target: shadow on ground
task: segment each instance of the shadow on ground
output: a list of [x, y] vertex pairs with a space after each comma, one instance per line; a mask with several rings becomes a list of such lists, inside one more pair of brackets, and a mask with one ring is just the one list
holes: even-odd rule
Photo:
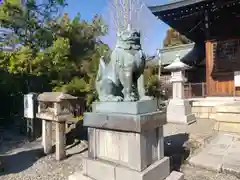
[[72, 145], [68, 148], [70, 148], [74, 147], [75, 143], [77, 145], [76, 141], [77, 142], [81, 143], [79, 142], [82, 140], [87, 140], [85, 141], [89, 140], [87, 138], [88, 133], [87, 135], [88, 130], [87, 132], [87, 127], [84, 127], [83, 125], [83, 121], [78, 121], [75, 126], [75, 128], [71, 129], [66, 135], [66, 145]]
[[[0, 149], [0, 176], [3, 175], [15, 173], [18, 173], [27, 169], [30, 167], [37, 161], [41, 158], [45, 156], [45, 155], [42, 148], [40, 148], [41, 146], [41, 139], [40, 139], [27, 143], [26, 137], [15, 134], [10, 131], [6, 132], [6, 130], [4, 133], [0, 131], [1, 139], [3, 139], [0, 143], [0, 147], [3, 146]], [[83, 127], [82, 122], [82, 120], [75, 125], [75, 128], [72, 128], [66, 135], [66, 143], [68, 147], [67, 150], [72, 148], [76, 146], [81, 143], [82, 140], [87, 140], [87, 128]], [[81, 150], [68, 155], [68, 157], [73, 155], [78, 154], [86, 150], [87, 149], [81, 149]], [[16, 152], [14, 153], [9, 155], [4, 153], [9, 152], [10, 151]], [[55, 151], [55, 145], [53, 145], [53, 154]], [[7, 147], [3, 147], [8, 143]], [[27, 151], [23, 149], [27, 147]], [[33, 149], [30, 148], [33, 146]], [[20, 149], [18, 148], [21, 147]]]
[[181, 133], [183, 134], [177, 134], [169, 136], [166, 136], [164, 139], [164, 155], [170, 157], [170, 164], [171, 170], [174, 170], [179, 171], [181, 166], [190, 154], [190, 150], [185, 146], [186, 142], [188, 142], [189, 138], [189, 135], [185, 133]]
[[13, 129], [6, 129], [5, 127], [1, 127], [0, 125], [0, 154], [2, 154], [15, 148], [20, 146], [26, 142], [27, 141], [26, 137], [16, 131], [12, 128]]
[[3, 161], [3, 166], [0, 172], [0, 176], [12, 173], [18, 173], [32, 166], [36, 161], [44, 156], [43, 149], [33, 149], [35, 150], [22, 151], [15, 154], [0, 156], [2, 163]]

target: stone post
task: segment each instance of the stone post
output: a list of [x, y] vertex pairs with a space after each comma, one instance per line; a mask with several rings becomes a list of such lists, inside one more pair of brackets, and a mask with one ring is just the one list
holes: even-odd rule
[[175, 123], [188, 124], [192, 123], [196, 121], [195, 115], [191, 113], [191, 107], [188, 101], [184, 99], [184, 84], [186, 80], [185, 75], [185, 70], [191, 68], [191, 67], [187, 65], [180, 61], [180, 58], [178, 54], [177, 57], [175, 61], [171, 64], [164, 68], [171, 71], [171, 76], [172, 76], [170, 81], [172, 82], [172, 98], [169, 102], [167, 109], [167, 122]]
[[44, 153], [46, 154], [50, 154], [52, 151], [52, 121], [47, 120], [43, 120], [42, 123], [42, 144], [44, 149]]
[[66, 155], [66, 151], [65, 149], [66, 143], [65, 130], [65, 126], [66, 128], [65, 122], [57, 122], [55, 123], [56, 125], [56, 160], [60, 160], [65, 159]]
[[84, 126], [88, 126], [88, 141], [89, 139], [88, 157], [83, 159], [83, 169], [81, 172], [77, 172], [69, 177], [69, 180], [76, 180], [80, 179], [87, 180], [134, 180], [164, 180], [167, 178], [174, 180], [183, 180], [183, 176], [181, 173], [173, 178], [173, 174], [170, 174], [170, 162], [168, 157], [164, 157], [164, 145], [163, 126], [166, 122], [166, 112], [164, 108], [160, 111], [157, 111], [157, 100], [145, 100], [144, 101], [130, 102], [97, 102], [93, 103], [93, 112], [84, 113]]

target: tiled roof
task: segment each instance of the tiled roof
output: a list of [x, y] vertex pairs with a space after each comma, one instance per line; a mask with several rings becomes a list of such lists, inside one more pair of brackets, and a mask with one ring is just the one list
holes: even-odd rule
[[38, 101], [53, 102], [60, 102], [62, 100], [68, 100], [77, 99], [77, 97], [75, 97], [69, 94], [66, 94], [62, 92], [45, 92], [41, 94], [39, 94], [38, 99]]
[[159, 61], [159, 58], [161, 58], [161, 64], [164, 65], [168, 65], [172, 63], [176, 58], [177, 53], [180, 57], [181, 58], [183, 57], [189, 52], [193, 49], [194, 45], [194, 43], [192, 43], [190, 44], [181, 45], [177, 46], [167, 47], [159, 50], [161, 57], [157, 58], [154, 59], [148, 62], [148, 64], [153, 64], [158, 65]]

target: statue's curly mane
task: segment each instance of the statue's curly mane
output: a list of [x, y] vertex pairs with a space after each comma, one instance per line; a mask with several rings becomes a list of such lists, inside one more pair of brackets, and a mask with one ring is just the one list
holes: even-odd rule
[[136, 30], [131, 30], [127, 29], [129, 30], [122, 31], [117, 34], [117, 42], [116, 47], [124, 49], [132, 49], [139, 50], [141, 49], [140, 36], [140, 32]]

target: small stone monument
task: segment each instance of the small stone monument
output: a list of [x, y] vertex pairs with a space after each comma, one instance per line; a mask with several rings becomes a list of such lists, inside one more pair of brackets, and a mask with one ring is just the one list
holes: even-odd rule
[[99, 96], [100, 102], [93, 102], [93, 112], [88, 112], [84, 113], [84, 126], [88, 126], [88, 136], [89, 144], [87, 157], [83, 159], [83, 170], [70, 176], [68, 180], [162, 180], [168, 179], [175, 180], [183, 180], [183, 174], [175, 172], [170, 174], [170, 162], [168, 157], [164, 157], [164, 145], [163, 126], [166, 122], [166, 109], [164, 108], [157, 110], [157, 101], [145, 95], [142, 77], [145, 63], [145, 57], [142, 51], [140, 41], [140, 33], [128, 27], [127, 30], [118, 33], [118, 42], [116, 47], [113, 51], [109, 64], [105, 64], [102, 58], [100, 64], [98, 75], [96, 81], [96, 86]]
[[37, 107], [37, 98], [38, 94], [36, 93], [29, 93], [24, 95], [24, 117], [26, 121], [26, 126], [27, 136], [29, 141], [35, 140], [37, 138], [41, 136], [41, 121], [38, 121], [36, 117]]
[[195, 115], [191, 113], [191, 107], [188, 100], [184, 99], [184, 82], [186, 81], [185, 74], [185, 70], [191, 68], [191, 67], [187, 65], [180, 61], [180, 57], [178, 54], [175, 61], [171, 64], [165, 67], [165, 69], [172, 71], [171, 76], [172, 76], [170, 81], [172, 82], [172, 98], [169, 102], [167, 109], [167, 122], [173, 123], [188, 124], [192, 123], [196, 121]]
[[68, 94], [65, 94], [61, 92], [44, 92], [38, 96], [38, 109], [37, 118], [42, 119], [42, 144], [44, 148], [44, 153], [48, 154], [52, 152], [52, 123], [54, 122], [56, 126], [56, 160], [60, 160], [64, 159], [66, 155], [65, 146], [66, 141], [65, 136], [65, 124], [67, 120], [73, 118], [72, 108], [71, 101], [77, 99], [77, 98]]

